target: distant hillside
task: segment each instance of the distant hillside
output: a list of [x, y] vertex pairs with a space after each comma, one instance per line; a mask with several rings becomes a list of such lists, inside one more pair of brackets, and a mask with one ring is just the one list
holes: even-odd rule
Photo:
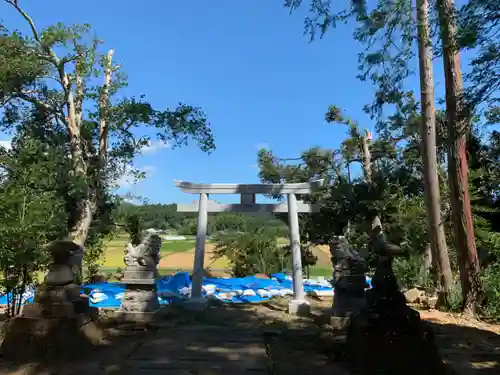
[[[164, 230], [170, 230], [187, 235], [196, 234], [197, 217], [197, 213], [178, 213], [176, 204], [150, 204], [138, 205], [126, 202], [122, 202], [117, 210], [117, 220], [120, 224], [124, 223], [127, 216], [136, 215], [140, 217], [144, 228], [152, 228]], [[257, 220], [262, 222], [262, 226], [272, 221], [283, 221], [271, 214], [255, 216], [254, 215], [235, 213], [215, 213], [209, 215], [207, 230], [209, 234], [217, 231], [228, 230], [237, 230], [244, 231], [248, 222]]]

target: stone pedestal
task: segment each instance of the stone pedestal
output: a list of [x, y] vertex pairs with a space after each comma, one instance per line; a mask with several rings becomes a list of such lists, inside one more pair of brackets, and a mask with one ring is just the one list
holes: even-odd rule
[[50, 244], [46, 249], [52, 253], [54, 261], [43, 283], [35, 292], [34, 303], [25, 305], [20, 316], [12, 318], [8, 323], [5, 337], [2, 343], [1, 351], [4, 357], [11, 360], [32, 360], [36, 359], [47, 361], [80, 357], [90, 348], [103, 342], [104, 338], [104, 333], [97, 324], [98, 310], [89, 307], [88, 298], [80, 295], [80, 286], [75, 284], [75, 280], [70, 262], [74, 250], [82, 251], [79, 246], [69, 241], [57, 241]]
[[190, 311], [195, 311], [193, 312], [199, 311], [203, 311], [207, 309], [209, 305], [209, 302], [207, 298], [200, 297], [202, 298], [191, 299], [184, 301], [182, 305], [185, 310]]
[[288, 313], [292, 315], [301, 316], [309, 316], [310, 314], [310, 303], [306, 300], [296, 300], [294, 299], [289, 301], [288, 309]]
[[375, 275], [372, 280], [372, 289], [367, 292], [367, 306], [357, 314], [351, 317], [347, 339], [347, 357], [354, 373], [369, 375], [381, 374], [394, 375], [406, 374], [425, 375], [439, 375], [445, 371], [435, 344], [432, 329], [421, 321], [418, 312], [406, 306], [405, 297], [399, 290], [396, 278], [392, 270], [392, 254], [381, 254]]
[[155, 279], [150, 280], [134, 280], [136, 284], [125, 282], [127, 284], [127, 288], [124, 294], [121, 306], [118, 311], [118, 317], [122, 320], [144, 322], [153, 320], [158, 316], [160, 307], [156, 288]]
[[31, 361], [35, 360], [52, 361], [60, 359], [75, 359], [80, 358], [93, 347], [103, 344], [104, 333], [92, 318], [81, 314], [76, 316], [63, 316], [65, 311], [61, 311], [60, 317], [38, 317], [21, 315], [10, 320], [7, 326], [7, 333], [2, 344], [1, 351], [2, 355], [9, 360], [22, 361]]
[[123, 297], [121, 305], [117, 312], [117, 318], [121, 320], [141, 322], [148, 322], [157, 318], [160, 314], [160, 304], [159, 306], [156, 284], [158, 273], [156, 268], [159, 260], [159, 253], [161, 245], [161, 238], [155, 234], [147, 236], [143, 242], [137, 246], [128, 245], [124, 259], [127, 266], [124, 273], [121, 283], [126, 284], [126, 290]]

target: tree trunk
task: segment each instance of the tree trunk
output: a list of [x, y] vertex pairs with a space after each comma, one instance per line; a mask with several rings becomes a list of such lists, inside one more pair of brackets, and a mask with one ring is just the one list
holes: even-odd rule
[[453, 0], [438, 0], [437, 5], [439, 16], [441, 37], [443, 48], [443, 61], [445, 77], [447, 126], [448, 136], [448, 174], [451, 198], [451, 206], [454, 235], [458, 258], [464, 302], [463, 309], [465, 314], [475, 315], [479, 306], [482, 290], [481, 282], [479, 276], [480, 270], [475, 241], [469, 194], [468, 177], [468, 167], [466, 155], [466, 133], [468, 126], [468, 118], [464, 116], [463, 87], [459, 52], [455, 44], [457, 29], [454, 13], [454, 5]]
[[[86, 152], [85, 143], [82, 137], [81, 130], [83, 111], [83, 104], [85, 92], [83, 74], [85, 69], [82, 61], [76, 61], [76, 66], [74, 72], [75, 93], [73, 89], [72, 76], [66, 72], [66, 65], [74, 60], [60, 59], [50, 45], [44, 42], [43, 38], [39, 33], [31, 17], [19, 6], [18, 1], [12, 0], [7, 0], [29, 24], [37, 48], [33, 48], [41, 59], [51, 64], [56, 72], [64, 93], [64, 106], [66, 110], [64, 118], [60, 118], [67, 127], [69, 138], [72, 167], [72, 172], [76, 177], [80, 177], [89, 186], [88, 175], [88, 167], [85, 160]], [[75, 225], [71, 230], [71, 237], [75, 242], [83, 247], [88, 234], [94, 213], [97, 206], [97, 193], [94, 185], [86, 191], [83, 199], [77, 205], [76, 211], [78, 215]], [[60, 116], [53, 103], [43, 101], [37, 96], [21, 96], [21, 98], [42, 108], [52, 111], [58, 116]], [[105, 65], [105, 85], [103, 98], [107, 100], [109, 95], [109, 86], [112, 68], [111, 63], [112, 50], [108, 55], [109, 68]], [[101, 124], [101, 134], [107, 135], [107, 126]], [[80, 256], [79, 267], [81, 271], [82, 256]], [[102, 145], [103, 138], [101, 135], [100, 148]]]
[[[78, 219], [71, 232], [71, 236], [74, 242], [83, 248], [90, 229], [98, 201], [104, 196], [102, 181], [105, 177], [103, 173], [105, 168], [107, 151], [107, 141], [108, 129], [106, 120], [109, 100], [109, 90], [111, 82], [112, 68], [112, 59], [114, 51], [109, 50], [104, 65], [104, 82], [100, 92], [99, 107], [99, 128], [100, 132], [99, 139], [99, 175], [98, 186], [87, 192], [86, 198], [79, 202]], [[80, 132], [81, 124], [83, 92], [83, 82], [78, 74], [76, 81], [77, 94], [73, 96], [70, 85], [68, 88], [68, 119], [68, 126], [72, 139], [75, 139], [72, 150], [73, 152], [72, 157], [75, 163], [75, 172], [86, 176], [87, 173], [86, 166], [83, 161], [78, 162], [78, 158], [83, 157], [83, 151], [81, 145], [81, 137]], [[77, 272], [81, 273], [83, 258], [83, 253], [75, 256], [74, 263]]]
[[[63, 86], [66, 94], [67, 122], [67, 126], [70, 139], [72, 167], [75, 174], [85, 180], [87, 179], [87, 169], [84, 157], [84, 152], [82, 143], [81, 128], [79, 121], [79, 117], [81, 116], [82, 104], [78, 97], [75, 99], [69, 77], [66, 73], [61, 73]], [[83, 248], [89, 231], [92, 219], [94, 206], [89, 198], [89, 192], [85, 192], [87, 197], [78, 202], [76, 212], [78, 217], [70, 233], [72, 240]], [[81, 277], [81, 273], [83, 258], [83, 253], [75, 255], [73, 262], [76, 271]]]
[[367, 138], [367, 136], [362, 136], [361, 138], [363, 155], [362, 156], [362, 163], [364, 175], [364, 177], [367, 182], [371, 182], [372, 180], [371, 154], [371, 152], [369, 142], [370, 142]]
[[[362, 163], [364, 175], [365, 182], [372, 183], [372, 165], [370, 145], [370, 140], [367, 132], [366, 136], [361, 136], [362, 150]], [[382, 231], [382, 226], [380, 218], [378, 214], [371, 218], [371, 230], [373, 231], [378, 228]]]
[[429, 37], [428, 0], [417, 0], [418, 37], [419, 55], [421, 102], [422, 124], [421, 123], [422, 155], [425, 197], [428, 219], [428, 228], [432, 257], [435, 261], [440, 287], [438, 302], [440, 306], [449, 305], [449, 297], [453, 284], [453, 280], [441, 212], [440, 191], [438, 173], [436, 146], [436, 123], [434, 89], [431, 42]]
[[79, 214], [77, 222], [74, 225], [70, 234], [72, 241], [81, 246], [82, 252], [74, 255], [72, 261], [73, 268], [79, 282], [82, 281], [83, 252], [85, 243], [91, 226], [96, 206], [95, 202], [92, 199], [88, 198], [83, 200], [79, 203], [80, 206], [78, 210]]
[[107, 116], [109, 100], [109, 90], [113, 71], [112, 62], [114, 52], [111, 48], [107, 54], [104, 65], [104, 83], [100, 93], [99, 110], [100, 133], [99, 140], [100, 173], [102, 173], [105, 166], [107, 153], [107, 143], [108, 133]]
[[422, 261], [421, 270], [422, 272], [435, 268], [436, 266], [435, 258], [432, 253], [432, 249], [430, 243], [427, 243], [425, 247], [424, 253], [422, 257]]

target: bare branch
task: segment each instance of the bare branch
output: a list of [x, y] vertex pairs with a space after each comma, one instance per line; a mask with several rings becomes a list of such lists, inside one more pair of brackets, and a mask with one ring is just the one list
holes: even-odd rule
[[32, 94], [36, 92], [33, 90], [25, 90], [27, 91], [22, 91], [17, 94], [18, 97], [28, 102], [33, 104], [38, 107], [51, 112], [55, 110], [54, 108], [40, 99], [32, 96]]
[[18, 12], [28, 23], [31, 29], [33, 37], [40, 46], [49, 56], [51, 62], [57, 66], [61, 65], [61, 62], [53, 50], [45, 44], [43, 42], [40, 36], [32, 18], [20, 7], [17, 0], [4, 0], [13, 6]]

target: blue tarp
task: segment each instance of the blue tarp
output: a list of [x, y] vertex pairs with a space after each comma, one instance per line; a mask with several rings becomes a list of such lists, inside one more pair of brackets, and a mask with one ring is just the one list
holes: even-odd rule
[[[34, 294], [35, 288], [33, 287], [29, 287], [25, 292], [22, 297], [22, 304], [27, 303], [32, 303], [33, 301]], [[4, 294], [0, 292], [0, 305], [7, 305], [8, 303], [8, 295]]]
[[[273, 275], [268, 280], [251, 276], [240, 278], [205, 278], [203, 284], [203, 292], [204, 296], [228, 303], [254, 303], [266, 301], [276, 296], [285, 296], [293, 294], [291, 277], [283, 273]], [[89, 295], [91, 306], [102, 308], [119, 308], [126, 288], [124, 284], [103, 282], [82, 285], [82, 292]], [[189, 298], [191, 285], [191, 277], [186, 271], [170, 276], [166, 276], [157, 280], [157, 288], [160, 304], [167, 304]], [[333, 291], [330, 282], [323, 278], [318, 279], [304, 279], [304, 289], [307, 294], [321, 296], [333, 296]], [[23, 297], [26, 302], [32, 302], [33, 296], [33, 290], [28, 290]], [[7, 304], [7, 296], [0, 294], [0, 305]], [[371, 278], [367, 277], [367, 283], [371, 284]]]

